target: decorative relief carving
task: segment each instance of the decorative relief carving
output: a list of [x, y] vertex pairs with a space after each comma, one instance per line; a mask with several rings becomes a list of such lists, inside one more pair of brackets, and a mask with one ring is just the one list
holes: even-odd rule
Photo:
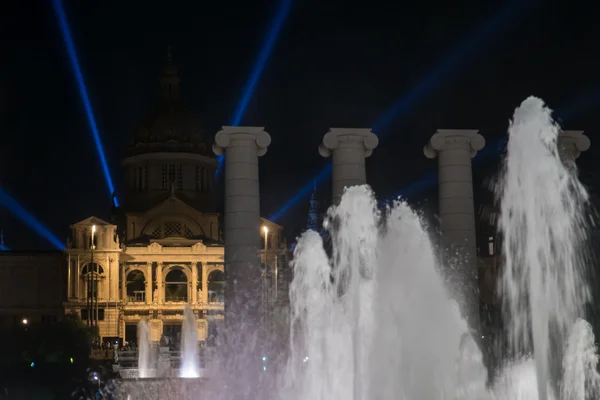
[[147, 247], [149, 251], [154, 252], [161, 252], [162, 250], [162, 246], [159, 244], [155, 242], [153, 243], [152, 243]]
[[192, 252], [195, 253], [204, 253], [207, 251], [207, 247], [201, 242], [195, 243], [197, 244], [192, 245]]
[[152, 330], [153, 329], [159, 329], [161, 327], [162, 323], [162, 321], [160, 320], [150, 320], [149, 324]]
[[207, 337], [207, 321], [202, 319], [198, 319], [197, 321], [196, 319], [196, 325], [198, 340], [204, 341]]

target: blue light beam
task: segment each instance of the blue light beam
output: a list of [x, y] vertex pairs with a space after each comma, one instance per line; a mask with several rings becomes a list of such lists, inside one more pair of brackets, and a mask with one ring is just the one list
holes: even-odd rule
[[13, 198], [5, 191], [0, 187], [0, 204], [20, 220], [59, 250], [64, 250], [67, 246], [62, 242], [43, 225], [30, 213], [26, 210]]
[[87, 89], [85, 85], [81, 69], [78, 60], [73, 39], [69, 28], [65, 12], [61, 0], [53, 0], [53, 7], [55, 11], [58, 23], [67, 52], [71, 64], [88, 121], [89, 125], [101, 164], [103, 172], [109, 192], [115, 207], [120, 206], [115, 193], [115, 189], [106, 158], [100, 137], [96, 121], [90, 101]]
[[[596, 87], [581, 94], [558, 111], [554, 113], [555, 120], [563, 122], [591, 109], [600, 101], [600, 88]], [[403, 188], [395, 195], [388, 198], [383, 203], [393, 201], [399, 197], [404, 198], [410, 197], [418, 193], [431, 188], [438, 184], [438, 171], [432, 171], [416, 181]], [[508, 136], [504, 136], [491, 144], [487, 144], [473, 159], [473, 166], [481, 165], [491, 160], [506, 151]]]
[[[247, 110], [250, 101], [256, 89], [258, 83], [277, 41], [278, 36], [291, 8], [292, 0], [280, 0], [280, 6], [273, 20], [257, 59], [252, 69], [249, 77], [243, 89], [241, 98], [238, 103], [231, 121], [231, 126], [238, 126]], [[224, 156], [217, 156], [219, 164], [215, 176], [219, 177], [222, 171]]]
[[380, 118], [372, 129], [380, 135], [387, 133], [383, 130], [395, 120], [408, 114], [417, 102], [424, 100], [450, 73], [457, 71], [459, 67], [498, 31], [507, 26], [514, 26], [514, 16], [522, 15], [525, 7], [532, 4], [518, 0], [512, 2], [477, 28], [467, 41], [453, 48], [438, 66], [421, 79], [418, 85], [414, 86], [409, 92], [402, 95]]
[[269, 217], [269, 220], [274, 222], [278, 220], [294, 205], [299, 202], [299, 200], [307, 196], [314, 190], [315, 184], [318, 185], [322, 183], [325, 179], [331, 175], [332, 169], [332, 164], [329, 162], [321, 171], [315, 178], [302, 187], [300, 191], [280, 208], [278, 211]]
[[[523, 15], [524, 8], [532, 4], [518, 0], [512, 2], [491, 18], [478, 26], [469, 40], [455, 47], [442, 62], [407, 93], [403, 94], [383, 115], [374, 125], [373, 130], [380, 137], [387, 132], [383, 130], [388, 127], [392, 121], [400, 117], [404, 117], [418, 102], [422, 100], [452, 72], [456, 71], [468, 57], [490, 39], [496, 31], [508, 25], [515, 26], [514, 19], [519, 12]], [[318, 174], [316, 178], [311, 178], [305, 186], [276, 212], [270, 220], [275, 222], [289, 209], [310, 193], [314, 181], [320, 182], [330, 175], [331, 171], [330, 161]]]

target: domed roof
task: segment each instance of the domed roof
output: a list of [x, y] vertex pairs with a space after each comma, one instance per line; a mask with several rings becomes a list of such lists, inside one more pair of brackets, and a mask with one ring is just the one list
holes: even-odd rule
[[172, 141], [180, 143], [202, 143], [204, 135], [199, 120], [179, 101], [161, 101], [148, 118], [144, 119], [139, 125], [135, 137], [135, 144], [140, 143], [164, 143]]
[[170, 50], [169, 51], [167, 64], [160, 79], [160, 99], [157, 105], [149, 116], [142, 120], [138, 126], [133, 138], [133, 147], [144, 147], [148, 145], [157, 150], [161, 149], [165, 146], [172, 147], [183, 147], [188, 149], [187, 151], [201, 152], [210, 154], [204, 141], [204, 135], [199, 118], [186, 108], [180, 98], [179, 85], [180, 80], [177, 69], [172, 62]]

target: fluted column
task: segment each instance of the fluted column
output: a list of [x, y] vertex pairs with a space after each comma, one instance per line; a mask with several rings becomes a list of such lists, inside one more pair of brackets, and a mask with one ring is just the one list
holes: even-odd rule
[[156, 298], [157, 296], [156, 303], [158, 304], [162, 304], [164, 300], [163, 281], [163, 263], [161, 262], [157, 262], [156, 277]]
[[575, 167], [575, 162], [582, 152], [588, 150], [591, 144], [590, 138], [584, 135], [584, 131], [560, 131], [558, 137], [558, 149], [562, 160], [565, 165]]
[[475, 216], [473, 194], [472, 169], [471, 160], [485, 145], [485, 139], [475, 130], [438, 130], [431, 138], [423, 151], [428, 158], [438, 157], [439, 169], [439, 213], [441, 221], [442, 247], [445, 251], [446, 266], [456, 268], [451, 274], [452, 286], [456, 293], [464, 315], [468, 319], [472, 329], [479, 330], [479, 298], [476, 249]]
[[319, 147], [319, 153], [324, 157], [332, 156], [332, 196], [334, 204], [338, 202], [345, 188], [358, 185], [366, 184], [365, 158], [370, 156], [378, 144], [378, 137], [369, 129], [337, 128], [330, 128], [329, 132], [324, 135], [322, 143]]

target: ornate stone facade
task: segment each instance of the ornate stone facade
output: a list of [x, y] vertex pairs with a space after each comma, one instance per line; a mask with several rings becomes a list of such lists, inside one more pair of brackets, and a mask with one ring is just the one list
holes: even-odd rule
[[[99, 331], [102, 338], [120, 337], [127, 341], [136, 341], [136, 325], [143, 319], [148, 319], [153, 341], [176, 341], [182, 326], [184, 306], [189, 306], [197, 317], [198, 338], [205, 340], [224, 317], [225, 261], [219, 214], [215, 212], [213, 179], [218, 163], [205, 144], [203, 134], [196, 120], [186, 110], [181, 102], [177, 71], [170, 57], [160, 82], [160, 101], [153, 114], [141, 123], [123, 163], [126, 180], [125, 199], [114, 224], [92, 217], [71, 226], [71, 238], [66, 250], [68, 261], [68, 298], [64, 305], [66, 313], [76, 313], [87, 320], [88, 282], [97, 282]], [[281, 260], [287, 261], [288, 256], [281, 226], [260, 218], [256, 222], [268, 227], [269, 248], [262, 250], [263, 271], [276, 271]], [[90, 268], [92, 256], [90, 242], [92, 226], [96, 226], [94, 256], [94, 266]], [[259, 285], [267, 284], [276, 287], [276, 280], [263, 280]], [[217, 135], [217, 142], [221, 143], [224, 136], [222, 132]], [[267, 289], [271, 293], [277, 293], [276, 289]], [[88, 270], [94, 275], [89, 280]]]

